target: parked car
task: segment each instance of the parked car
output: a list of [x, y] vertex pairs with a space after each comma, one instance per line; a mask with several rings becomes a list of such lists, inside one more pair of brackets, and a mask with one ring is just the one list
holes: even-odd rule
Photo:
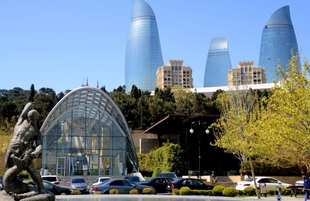
[[[60, 195], [64, 193], [67, 195], [71, 195], [71, 192], [73, 189], [69, 187], [65, 186], [56, 185], [50, 182], [44, 180], [42, 181], [45, 188], [50, 191], [56, 195]], [[27, 183], [27, 184], [35, 186], [36, 185], [34, 181], [33, 180], [29, 180], [24, 182]]]
[[123, 178], [126, 179], [127, 179], [134, 183], [139, 183], [144, 181], [138, 176], [130, 175], [132, 176], [127, 176]]
[[79, 190], [82, 193], [88, 193], [89, 188], [88, 186], [88, 182], [86, 182], [85, 178], [81, 177], [73, 177], [73, 179], [72, 177], [68, 183], [72, 186], [70, 187], [75, 190]]
[[295, 186], [302, 186], [303, 188], [304, 184], [304, 180], [302, 179], [303, 180], [299, 180], [295, 182]]
[[110, 177], [99, 177], [91, 184], [93, 185], [97, 185], [104, 182], [104, 181], [109, 180], [112, 178]]
[[[284, 183], [272, 177], [257, 176], [259, 177], [255, 177], [258, 188], [260, 184], [262, 185], [266, 185], [266, 189], [268, 190], [273, 189], [278, 189], [279, 187], [282, 188], [282, 187], [287, 188], [293, 185], [286, 183]], [[254, 181], [255, 180], [251, 177], [239, 182], [237, 182], [236, 189], [239, 190], [243, 190], [247, 187], [251, 186], [251, 187], [255, 188]]]
[[173, 189], [179, 189], [184, 186], [186, 186], [190, 188], [192, 190], [211, 190], [215, 187], [212, 185], [208, 185], [202, 182], [201, 180], [193, 178], [180, 178], [172, 181], [172, 182], [168, 184], [167, 189], [168, 192], [172, 192]]
[[154, 192], [154, 194], [156, 194], [156, 190], [153, 187], [149, 186], [142, 185], [136, 184], [126, 179], [110, 179], [112, 180], [107, 180], [107, 181], [98, 185], [92, 186], [89, 192], [90, 194], [94, 194], [96, 191], [100, 191], [103, 194], [109, 194], [109, 191], [112, 189], [117, 189], [119, 194], [129, 194], [130, 190], [135, 189], [137, 189], [140, 195], [141, 194], [143, 193], [143, 189], [148, 188], [152, 188]]
[[56, 195], [66, 194], [67, 195], [71, 195], [71, 192], [73, 189], [69, 187], [64, 186], [56, 185], [50, 182], [46, 181], [43, 180], [43, 183], [44, 187]]
[[172, 178], [158, 177], [154, 177], [156, 178], [151, 178], [146, 181], [139, 183], [139, 184], [148, 186], [152, 186], [156, 191], [158, 193], [166, 193], [167, 191], [167, 187], [169, 183], [173, 181], [173, 179]]
[[56, 185], [60, 185], [60, 181], [62, 181], [55, 175], [45, 175], [41, 176], [42, 180], [44, 180], [52, 183]]
[[156, 177], [160, 177], [171, 178], [175, 179], [178, 178], [174, 172], [158, 172], [156, 175]]

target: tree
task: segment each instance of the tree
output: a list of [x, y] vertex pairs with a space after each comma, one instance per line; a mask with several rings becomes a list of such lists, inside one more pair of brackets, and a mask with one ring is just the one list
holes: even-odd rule
[[266, 162], [276, 161], [276, 165], [291, 167], [297, 164], [303, 174], [309, 173], [310, 163], [310, 93], [310, 82], [307, 78], [307, 74], [310, 66], [306, 60], [304, 63], [304, 71], [300, 70], [298, 55], [293, 55], [287, 66], [289, 68], [284, 71], [280, 66], [278, 67], [282, 80], [272, 88], [270, 97], [265, 101], [266, 108], [257, 127], [263, 128], [255, 131], [260, 135], [270, 136], [268, 140], [274, 145], [266, 153]]
[[[260, 109], [258, 106], [259, 99], [257, 95], [253, 95], [250, 93], [246, 93], [238, 91], [234, 92], [221, 93], [218, 95], [217, 102], [221, 111], [220, 119], [215, 123], [210, 126], [214, 129], [215, 141], [213, 145], [219, 147], [223, 148], [225, 152], [231, 153], [235, 155], [241, 162], [245, 161], [249, 161], [251, 169], [252, 176], [255, 177], [255, 173], [253, 164], [252, 159], [261, 155], [261, 144], [257, 135], [252, 130], [252, 126], [257, 120], [260, 113]], [[258, 197], [260, 196], [256, 188], [257, 193]]]
[[30, 93], [28, 99], [29, 102], [33, 102], [34, 101], [35, 91], [34, 84], [31, 84], [30, 91]]

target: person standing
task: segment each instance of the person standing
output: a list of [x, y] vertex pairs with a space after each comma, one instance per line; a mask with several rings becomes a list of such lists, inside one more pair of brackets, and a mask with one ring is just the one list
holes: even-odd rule
[[307, 201], [309, 197], [310, 185], [310, 181], [309, 176], [304, 174], [303, 177], [304, 183], [303, 190], [305, 194], [304, 199], [304, 201]]

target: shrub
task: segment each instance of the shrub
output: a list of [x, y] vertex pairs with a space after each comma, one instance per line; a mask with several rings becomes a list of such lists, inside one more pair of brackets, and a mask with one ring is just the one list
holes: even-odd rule
[[193, 195], [203, 195], [204, 191], [203, 193], [203, 190], [192, 190], [191, 193]]
[[245, 191], [243, 190], [238, 190], [238, 194], [239, 196], [246, 195]]
[[250, 187], [246, 187], [244, 190], [245, 195], [250, 196], [252, 196], [256, 194], [255, 189], [253, 187], [249, 186]]
[[274, 195], [278, 193], [278, 191], [274, 189], [269, 189], [271, 190], [267, 190], [267, 194]]
[[219, 196], [223, 195], [222, 194], [222, 190], [223, 191], [225, 187], [222, 185], [217, 185], [213, 188], [212, 192], [212, 195]]
[[172, 189], [172, 195], [179, 195], [180, 193], [179, 194], [179, 189]]
[[100, 195], [98, 194], [102, 194], [101, 191], [95, 191], [93, 194]]
[[21, 171], [23, 172], [19, 173], [19, 178], [23, 180], [24, 179], [29, 179], [29, 173], [25, 171]]
[[136, 189], [131, 189], [129, 193], [130, 194], [139, 194], [138, 190]]
[[181, 187], [181, 189], [179, 190], [179, 194], [182, 195], [191, 195], [191, 189], [189, 187], [185, 186]]
[[67, 194], [64, 192], [60, 194], [62, 195], [62, 196]]
[[238, 190], [234, 189], [236, 188], [230, 187], [226, 187], [222, 192], [223, 195], [225, 196], [232, 197], [236, 197], [234, 196], [238, 195]]
[[159, 172], [161, 172], [161, 168], [159, 167], [157, 167], [153, 172], [152, 177], [156, 177], [156, 174]]
[[291, 189], [289, 188], [281, 188], [281, 194], [284, 195], [291, 195]]
[[143, 190], [143, 194], [154, 194], [155, 193], [153, 189], [151, 188], [144, 188]]
[[118, 194], [120, 192], [116, 189], [110, 189], [109, 192], [109, 194]]
[[80, 195], [82, 193], [78, 190], [72, 190], [71, 193], [71, 195]]
[[207, 194], [204, 195], [207, 195], [212, 196], [213, 194], [212, 195], [212, 190], [206, 190], [203, 192]]

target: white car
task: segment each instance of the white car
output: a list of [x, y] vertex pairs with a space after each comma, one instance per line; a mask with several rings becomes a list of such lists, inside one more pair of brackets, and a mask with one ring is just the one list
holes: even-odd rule
[[43, 178], [41, 179], [47, 181], [56, 185], [60, 185], [60, 183], [61, 179], [60, 179], [55, 175], [44, 175], [40, 177]]
[[304, 186], [304, 180], [302, 179], [303, 180], [299, 180], [295, 182], [295, 186]]
[[109, 180], [112, 178], [110, 177], [99, 177], [91, 184], [94, 185], [98, 185], [104, 182], [105, 181]]
[[[254, 178], [256, 178], [256, 183], [258, 188], [260, 185], [264, 185], [266, 186], [266, 190], [282, 188], [282, 187], [287, 188], [293, 185], [286, 183], [284, 183], [272, 177], [268, 177], [258, 176]], [[245, 188], [250, 186], [251, 187], [255, 188], [254, 181], [252, 177], [251, 177], [239, 182], [237, 182], [236, 189], [237, 190], [244, 190]]]

